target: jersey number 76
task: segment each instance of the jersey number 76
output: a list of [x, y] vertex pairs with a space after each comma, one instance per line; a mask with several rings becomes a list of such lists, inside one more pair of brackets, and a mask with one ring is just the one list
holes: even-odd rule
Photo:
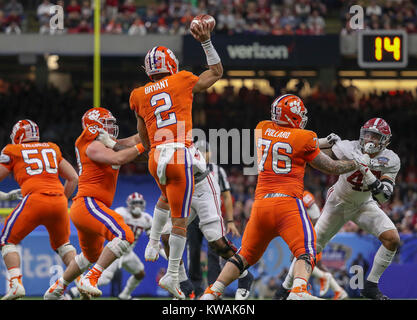
[[[266, 161], [269, 154], [269, 150], [271, 149], [272, 160], [271, 162], [272, 166], [272, 170], [277, 174], [286, 174], [290, 172], [292, 163], [290, 158], [287, 154], [292, 154], [293, 150], [291, 145], [287, 143], [281, 142], [276, 142], [271, 146], [272, 141], [264, 138], [259, 138], [257, 142], [257, 146], [260, 150], [264, 145], [265, 147], [263, 150], [262, 156], [258, 164], [258, 171], [264, 171], [264, 166]], [[279, 161], [284, 166], [277, 166]], [[281, 153], [280, 154], [280, 150], [284, 150], [286, 154]]]

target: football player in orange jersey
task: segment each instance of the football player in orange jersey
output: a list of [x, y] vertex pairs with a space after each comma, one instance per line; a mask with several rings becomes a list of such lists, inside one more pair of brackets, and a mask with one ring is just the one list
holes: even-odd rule
[[[9, 284], [9, 290], [2, 300], [18, 299], [26, 295], [22, 280], [20, 256], [16, 246], [39, 225], [44, 225], [49, 233], [51, 248], [57, 252], [67, 266], [76, 254], [76, 249], [69, 243], [70, 229], [70, 222], [68, 214], [68, 199], [74, 191], [78, 182], [78, 175], [69, 162], [64, 159], [58, 146], [51, 142], [40, 142], [39, 128], [36, 123], [28, 119], [17, 121], [14, 126], [10, 137], [12, 142], [2, 150], [0, 158], [0, 181], [12, 172], [21, 189], [23, 199], [7, 218], [0, 236], [0, 243], [3, 259], [8, 270]], [[66, 181], [64, 187], [58, 177], [63, 177]], [[10, 194], [11, 198], [17, 196], [15, 191]]]
[[[318, 261], [312, 272], [311, 276], [319, 279], [320, 285], [319, 295], [322, 296], [326, 294], [330, 287], [334, 293], [333, 300], [342, 300], [347, 298], [348, 296], [347, 292], [338, 284], [331, 273], [327, 271], [321, 263], [321, 261]], [[314, 195], [306, 189], [303, 194], [303, 203], [309, 217], [314, 227], [320, 215], [321, 211], [317, 203], [316, 203]], [[294, 257], [286, 277], [280, 287], [276, 292], [273, 299], [280, 300], [285, 300], [288, 296], [291, 290], [293, 280], [292, 271], [296, 260]], [[319, 141], [319, 145], [322, 146], [322, 145]]]
[[314, 132], [304, 129], [307, 122], [307, 110], [299, 97], [291, 94], [287, 94], [277, 98], [271, 105], [271, 121], [262, 121], [257, 125], [255, 133], [258, 155], [258, 178], [254, 202], [249, 220], [243, 235], [241, 249], [231, 258], [227, 262], [217, 280], [214, 284], [207, 288], [201, 299], [206, 300], [213, 300], [221, 297], [226, 287], [250, 266], [255, 264], [262, 256], [271, 240], [280, 235], [286, 243], [297, 260], [294, 266], [294, 281], [288, 299], [320, 299], [311, 295], [307, 290], [307, 283], [316, 262], [316, 237], [314, 229], [303, 204], [302, 197], [304, 189], [303, 180], [306, 163], [323, 172], [330, 174], [340, 174], [351, 171], [361, 165], [369, 164], [370, 159], [355, 153], [355, 160], [334, 161], [319, 149], [317, 136]]
[[186, 225], [190, 210], [190, 206], [194, 188], [194, 184], [192, 152], [192, 108], [193, 94], [204, 91], [210, 87], [222, 77], [223, 69], [221, 61], [210, 40], [210, 29], [208, 23], [202, 22], [190, 30], [196, 40], [200, 42], [205, 52], [209, 69], [197, 76], [190, 72], [178, 70], [178, 61], [171, 49], [161, 46], [155, 47], [149, 50], [145, 58], [145, 71], [152, 81], [144, 86], [134, 89], [130, 97], [130, 107], [135, 111], [139, 135], [146, 150], [150, 150], [148, 163], [150, 171], [162, 192], [162, 196], [158, 202], [155, 212], [149, 242], [145, 252], [145, 260], [156, 261], [160, 249], [159, 244], [162, 230], [168, 218], [167, 212], [171, 209], [172, 229], [170, 240], [170, 252], [167, 273], [159, 280], [159, 285], [167, 290], [178, 299], [186, 298], [179, 286], [178, 272], [186, 241]]
[[[93, 263], [95, 264], [86, 275], [76, 281], [78, 290], [86, 296], [96, 297], [101, 295], [101, 291], [97, 287], [97, 282], [103, 270], [107, 268], [113, 261], [123, 255], [130, 247], [134, 240], [133, 232], [126, 224], [121, 216], [110, 208], [113, 201], [120, 166], [133, 160], [138, 157], [143, 149], [138, 136], [132, 136], [131, 139], [136, 139], [138, 144], [117, 152], [105, 147], [98, 139], [100, 130], [104, 130], [116, 140], [118, 133], [118, 128], [115, 117], [105, 108], [97, 107], [87, 110], [82, 118], [83, 132], [76, 141], [75, 147], [79, 169], [79, 185], [77, 193], [70, 209], [70, 217], [78, 232], [79, 241], [82, 252], [73, 259], [61, 278], [56, 281], [44, 294], [44, 299], [49, 300], [61, 299], [66, 287], [79, 276]], [[109, 241], [103, 249], [105, 240]]]

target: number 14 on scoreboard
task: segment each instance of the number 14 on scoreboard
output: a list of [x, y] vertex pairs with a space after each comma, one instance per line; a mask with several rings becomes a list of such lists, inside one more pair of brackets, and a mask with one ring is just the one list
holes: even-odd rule
[[408, 50], [407, 46], [408, 42], [407, 33], [403, 30], [363, 30], [358, 32], [358, 65], [363, 68], [405, 68], [408, 63]]

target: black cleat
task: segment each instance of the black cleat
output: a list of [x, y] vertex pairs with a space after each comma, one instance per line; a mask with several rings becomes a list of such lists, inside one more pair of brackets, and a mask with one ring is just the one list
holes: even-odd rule
[[180, 288], [186, 297], [193, 299], [195, 296], [194, 291], [194, 287], [192, 283], [189, 279], [186, 280], [181, 282], [180, 284]]
[[235, 299], [238, 300], [246, 300], [249, 298], [250, 294], [251, 287], [254, 280], [254, 278], [252, 274], [248, 271], [247, 275], [245, 277], [241, 278], [238, 279], [238, 288], [235, 295]]
[[362, 297], [374, 300], [390, 300], [387, 296], [383, 295], [381, 291], [379, 290], [378, 285], [379, 284], [366, 280], [364, 287], [365, 288], [361, 290], [361, 293]]
[[279, 288], [276, 291], [272, 299], [275, 300], [286, 300], [289, 294], [290, 294], [290, 290], [283, 287], [282, 284], [281, 284]]

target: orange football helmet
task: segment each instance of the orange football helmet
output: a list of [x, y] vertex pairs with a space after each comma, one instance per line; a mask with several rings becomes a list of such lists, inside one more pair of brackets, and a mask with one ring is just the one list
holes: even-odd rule
[[13, 127], [10, 137], [13, 144], [19, 144], [25, 142], [39, 141], [40, 139], [39, 128], [37, 124], [31, 120], [27, 119], [23, 119], [25, 120], [19, 120]]
[[163, 46], [154, 47], [148, 51], [145, 57], [145, 70], [148, 76], [152, 79], [152, 76], [156, 74], [165, 73], [174, 74], [178, 72], [179, 64], [178, 60], [174, 54], [171, 50]]
[[291, 94], [285, 94], [275, 99], [271, 106], [271, 120], [281, 126], [287, 127], [298, 128], [304, 129], [307, 123], [308, 119], [307, 115], [307, 110], [302, 100], [298, 96]]
[[95, 107], [90, 109], [85, 112], [82, 118], [82, 126], [84, 130], [88, 125], [101, 124], [103, 127], [109, 134], [112, 138], [117, 138], [119, 132], [119, 128], [116, 124], [116, 119], [109, 110], [101, 107]]

